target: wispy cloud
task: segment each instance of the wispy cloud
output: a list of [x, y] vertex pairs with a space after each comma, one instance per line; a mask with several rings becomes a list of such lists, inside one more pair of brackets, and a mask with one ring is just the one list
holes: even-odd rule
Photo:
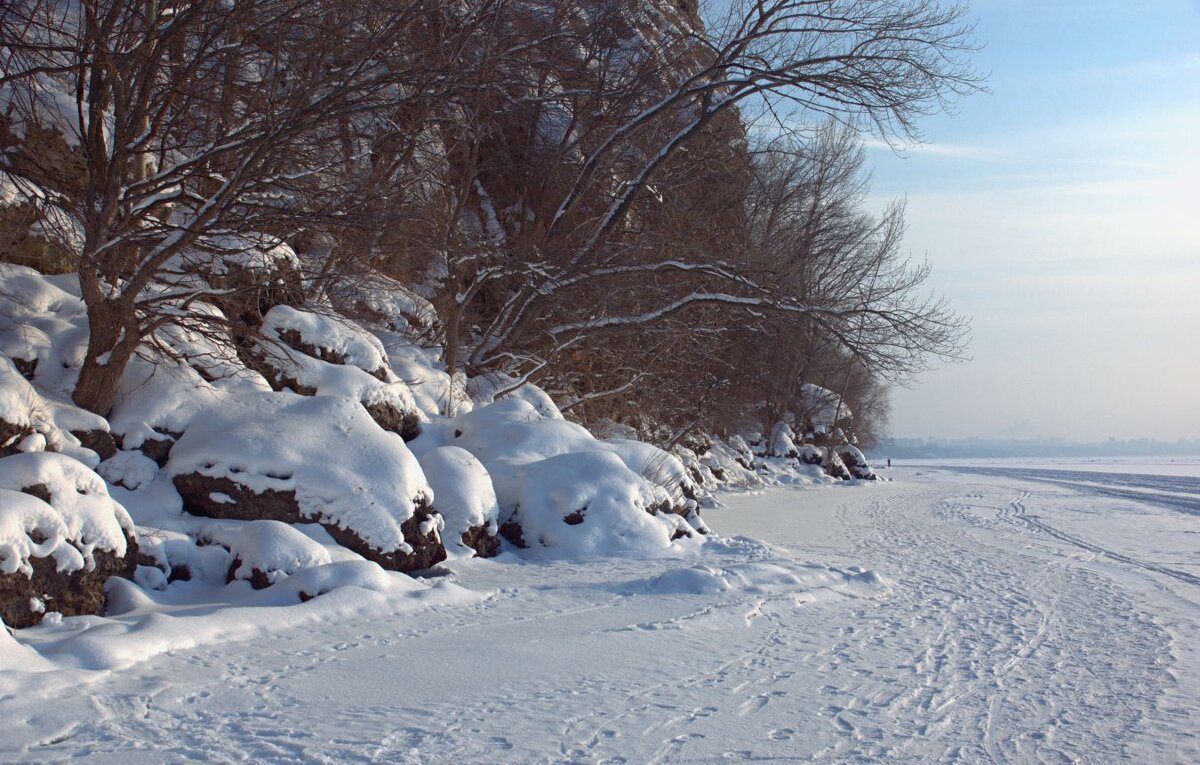
[[937, 142], [901, 144], [894, 145], [876, 138], [870, 138], [863, 143], [868, 150], [885, 151], [895, 153], [901, 156], [920, 155], [961, 159], [984, 160], [998, 160], [1003, 158], [1004, 153], [1000, 148], [993, 146]]

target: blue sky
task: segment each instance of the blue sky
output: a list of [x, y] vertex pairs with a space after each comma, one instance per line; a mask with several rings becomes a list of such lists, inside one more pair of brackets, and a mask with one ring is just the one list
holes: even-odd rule
[[870, 150], [875, 204], [906, 196], [909, 227], [906, 245], [916, 258], [927, 257], [934, 266], [933, 287], [974, 320], [972, 361], [927, 372], [893, 395], [892, 434], [899, 436], [1058, 436], [1081, 439], [1200, 436], [1200, 0], [1161, 0], [1152, 3], [978, 0], [970, 5], [982, 49], [975, 58], [991, 92], [961, 100], [955, 114], [932, 116], [921, 123], [927, 142], [897, 155], [881, 144]]

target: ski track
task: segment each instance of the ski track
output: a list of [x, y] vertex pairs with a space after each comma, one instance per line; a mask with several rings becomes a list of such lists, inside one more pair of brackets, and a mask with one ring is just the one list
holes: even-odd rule
[[1107, 497], [1144, 502], [1192, 515], [1200, 515], [1200, 478], [1179, 476], [1162, 476], [1146, 474], [1121, 474], [1083, 471], [1071, 471], [1034, 468], [966, 467], [931, 467], [931, 469], [950, 470], [954, 472], [1037, 481]]
[[[927, 483], [824, 491], [822, 515], [840, 544], [836, 556], [804, 548], [804, 529], [774, 521], [780, 548], [751, 547], [698, 562], [714, 566], [813, 559], [877, 569], [891, 583], [889, 595], [863, 598], [839, 589], [779, 593], [741, 588], [715, 594], [665, 596], [639, 592], [633, 583], [698, 561], [563, 563], [514, 566], [512, 580], [480, 605], [425, 613], [403, 623], [361, 622], [333, 625], [321, 634], [287, 633], [253, 645], [218, 646], [164, 656], [86, 688], [52, 736], [0, 760], [148, 762], [504, 762], [635, 763], [762, 761], [791, 762], [1012, 762], [1087, 763], [1200, 761], [1195, 722], [1196, 678], [1178, 676], [1171, 629], [1119, 577], [1143, 576], [1147, 587], [1192, 589], [1198, 577], [1062, 531], [1030, 510], [1037, 497], [1023, 489], [1015, 499], [1007, 486], [971, 486], [943, 477]], [[484, 652], [494, 645], [528, 661], [560, 661], [566, 644], [566, 673], [508, 666], [475, 668], [487, 677], [461, 696], [429, 687], [430, 664], [453, 669], [463, 646]], [[329, 680], [362, 672], [370, 687], [348, 691]], [[733, 510], [713, 514], [714, 526], [729, 533], [739, 524]], [[478, 570], [462, 584], [487, 590]]]

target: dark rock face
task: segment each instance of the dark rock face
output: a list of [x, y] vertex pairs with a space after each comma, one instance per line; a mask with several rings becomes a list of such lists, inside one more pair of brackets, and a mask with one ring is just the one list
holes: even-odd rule
[[[248, 580], [254, 590], [265, 589], [272, 585], [267, 573], [257, 568], [252, 568], [250, 576]], [[228, 570], [227, 577], [227, 582], [233, 582], [237, 578], [235, 575], [239, 568], [243, 565], [243, 561], [235, 556]]]
[[[421, 534], [420, 525], [437, 512], [425, 504], [418, 505], [413, 516], [401, 524], [401, 531], [412, 552], [394, 551], [386, 552], [373, 548], [354, 531], [325, 521], [319, 516], [310, 516], [302, 513], [294, 492], [270, 490], [255, 492], [227, 478], [215, 478], [191, 473], [173, 477], [173, 482], [183, 499], [184, 509], [193, 515], [234, 520], [274, 520], [286, 523], [320, 523], [338, 543], [389, 570], [408, 572], [428, 568], [446, 559], [446, 552], [437, 531]], [[215, 501], [213, 493], [224, 494], [233, 499], [232, 503]]]
[[499, 553], [500, 543], [499, 538], [489, 533], [486, 525], [470, 527], [463, 533], [461, 539], [463, 544], [475, 551], [477, 556], [483, 558], [493, 557]]
[[115, 455], [118, 450], [115, 439], [110, 432], [102, 430], [89, 430], [87, 431], [71, 431], [72, 435], [79, 439], [83, 446], [97, 453], [103, 461]]
[[369, 415], [385, 430], [399, 434], [405, 442], [411, 441], [420, 435], [421, 431], [420, 419], [416, 411], [405, 411], [389, 404], [363, 405]]
[[38, 364], [38, 359], [35, 358], [31, 360], [23, 359], [15, 357], [10, 357], [17, 371], [21, 374], [28, 380], [32, 382], [34, 378]]
[[501, 536], [515, 546], [521, 549], [525, 549], [529, 546], [524, 538], [523, 528], [520, 523], [518, 514], [515, 511], [510, 518], [500, 525], [499, 532]]
[[154, 461], [160, 468], [165, 466], [169, 458], [169, 453], [175, 442], [182, 435], [174, 432], [162, 432], [163, 438], [159, 439], [146, 439], [138, 449], [146, 456]]
[[400, 525], [406, 542], [413, 548], [412, 554], [399, 551], [384, 553], [370, 547], [356, 533], [351, 530], [329, 524], [322, 524], [334, 539], [341, 545], [378, 564], [386, 569], [404, 572], [410, 572], [429, 568], [446, 559], [447, 554], [438, 534], [434, 530], [423, 536], [420, 532], [420, 525], [436, 513], [432, 508], [420, 504], [412, 517]]
[[31, 435], [34, 431], [31, 427], [17, 425], [0, 419], [0, 457], [20, 453], [18, 446], [25, 437]]
[[0, 619], [10, 627], [18, 629], [33, 626], [41, 622], [44, 614], [34, 609], [31, 601], [36, 598], [44, 604], [45, 611], [56, 611], [66, 616], [103, 613], [106, 605], [105, 583], [110, 576], [132, 577], [137, 564], [138, 544], [133, 538], [126, 536], [127, 550], [123, 557], [107, 551], [94, 551], [95, 568], [91, 571], [82, 570], [70, 573], [57, 572], [54, 558], [36, 558], [31, 561], [33, 572], [31, 578], [19, 573], [0, 575]]

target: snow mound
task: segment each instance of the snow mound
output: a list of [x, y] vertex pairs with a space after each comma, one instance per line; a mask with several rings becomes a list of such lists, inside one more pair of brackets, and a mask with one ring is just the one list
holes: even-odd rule
[[290, 525], [272, 520], [260, 520], [244, 524], [232, 539], [229, 550], [235, 559], [229, 573], [231, 580], [248, 580], [258, 588], [272, 585], [301, 570], [331, 563], [331, 556], [324, 547]]
[[522, 468], [515, 483], [515, 496], [507, 523], [519, 524], [521, 541], [537, 557], [656, 556], [676, 548], [698, 536], [683, 518], [669, 512], [670, 499], [664, 490], [630, 470], [615, 454], [601, 451], [565, 454], [531, 463]]
[[96, 471], [109, 483], [121, 486], [132, 491], [136, 491], [150, 484], [158, 474], [158, 464], [139, 451], [118, 451], [115, 455], [99, 464]]
[[242, 395], [206, 411], [204, 417], [197, 417], [172, 449], [167, 469], [178, 487], [181, 477], [194, 474], [210, 479], [223, 479], [254, 494], [292, 493], [303, 517], [354, 532], [376, 551], [412, 551], [400, 526], [431, 501], [432, 492], [417, 461], [398, 435], [382, 430], [353, 399], [326, 396], [305, 397], [284, 393]]
[[119, 670], [169, 651], [259, 638], [275, 633], [310, 627], [318, 630], [341, 621], [415, 612], [433, 606], [470, 604], [484, 597], [445, 581], [430, 585], [403, 575], [386, 572], [374, 563], [361, 560], [337, 562], [305, 569], [267, 589], [251, 590], [242, 586], [201, 587], [205, 596], [182, 601], [178, 593], [146, 591], [129, 580], [111, 579], [108, 617], [80, 617], [58, 627], [43, 628], [36, 645], [37, 654], [52, 661], [56, 672], [68, 667], [92, 670]]
[[448, 551], [473, 552], [486, 556], [477, 539], [481, 534], [486, 538], [495, 539], [498, 529], [499, 508], [491, 479], [485, 467], [465, 449], [453, 446], [430, 449], [420, 457], [420, 464], [433, 491], [437, 509], [445, 520], [445, 534]]
[[833, 596], [860, 598], [880, 597], [891, 591], [888, 583], [874, 571], [855, 566], [840, 568], [818, 563], [795, 561], [781, 556], [768, 560], [740, 562], [725, 566], [702, 564], [667, 571], [655, 577], [642, 581], [640, 589], [657, 594], [709, 595], [732, 592], [770, 598], [780, 596], [795, 598], [795, 605], [802, 605]]
[[[83, 464], [65, 455], [44, 452], [8, 456], [0, 460], [0, 488], [18, 492], [24, 489], [41, 495], [60, 519], [63, 528], [59, 531], [42, 519], [44, 511], [25, 502], [13, 503], [15, 518], [4, 521], [6, 532], [0, 543], [4, 545], [14, 542], [13, 534], [26, 535], [28, 522], [37, 522], [37, 531], [48, 530], [47, 543], [56, 540], [53, 550], [57, 550], [63, 538], [77, 549], [79, 557], [55, 553], [59, 571], [92, 570], [95, 566], [94, 553], [102, 550], [123, 558], [127, 551], [127, 540], [135, 538], [134, 524], [125, 509], [110, 497], [103, 479]], [[29, 560], [18, 555], [15, 563], [4, 562], [5, 572], [26, 568]], [[6, 518], [10, 512], [7, 504], [0, 508], [0, 518]]]
[[516, 387], [518, 379], [499, 372], [490, 372], [471, 378], [467, 383], [467, 390], [475, 404], [487, 404], [503, 400], [522, 401], [528, 404], [542, 417], [549, 419], [562, 420], [563, 416], [552, 398], [538, 387], [527, 382]]

